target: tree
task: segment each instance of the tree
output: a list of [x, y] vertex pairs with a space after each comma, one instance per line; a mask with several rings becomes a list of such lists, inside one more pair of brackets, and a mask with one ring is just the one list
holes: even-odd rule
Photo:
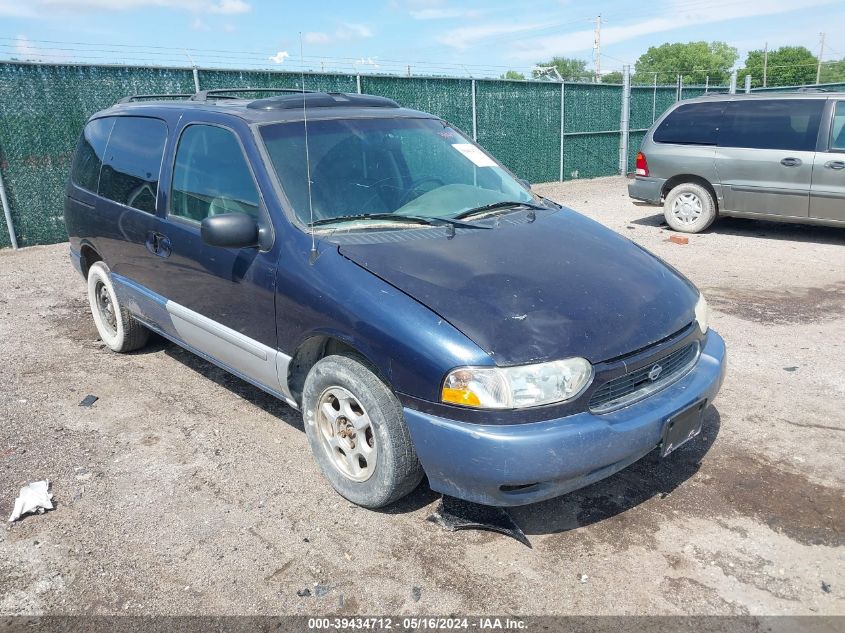
[[[583, 80], [592, 78], [592, 73], [586, 70], [587, 62], [576, 58], [554, 57], [546, 62], [541, 62], [536, 65], [539, 67], [552, 67], [556, 68], [561, 77], [565, 80]], [[547, 77], [542, 72], [536, 69], [532, 71], [532, 75], [535, 79]]]
[[601, 78], [602, 83], [615, 84], [623, 84], [623, 73], [619, 71], [613, 71], [603, 74]]
[[508, 80], [525, 80], [524, 74], [517, 71], [512, 70], [508, 70], [508, 71], [501, 75], [501, 79]]
[[820, 81], [822, 83], [845, 83], [845, 59], [837, 61], [824, 62], [822, 65]]
[[[768, 52], [767, 80], [767, 86], [795, 86], [815, 83], [816, 73], [818, 60], [812, 52], [804, 47], [785, 46]], [[763, 50], [753, 50], [748, 53], [744, 68], [738, 72], [738, 86], [744, 85], [745, 76], [750, 74], [752, 78], [751, 83], [752, 87], [761, 87], [763, 83], [763, 70], [765, 54]]]
[[652, 83], [657, 72], [657, 83], [675, 83], [678, 75], [682, 75], [686, 84], [704, 84], [708, 77], [711, 84], [727, 83], [731, 70], [738, 58], [738, 50], [724, 42], [709, 42], [700, 41], [687, 43], [666, 43], [656, 47], [651, 47], [636, 61], [634, 79], [638, 83]]

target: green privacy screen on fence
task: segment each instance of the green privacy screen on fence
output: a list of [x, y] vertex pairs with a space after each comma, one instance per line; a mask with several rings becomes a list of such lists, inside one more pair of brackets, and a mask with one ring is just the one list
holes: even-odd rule
[[[472, 136], [521, 178], [538, 182], [619, 174], [620, 124], [623, 96], [621, 85], [594, 84], [557, 83], [441, 78], [305, 73], [305, 89], [346, 92], [361, 92], [391, 97], [404, 106], [434, 113]], [[58, 65], [0, 62], [0, 167], [19, 245], [49, 244], [67, 239], [62, 219], [63, 195], [73, 151], [83, 124], [90, 115], [131, 94], [195, 92], [195, 78], [193, 69], [73, 65]], [[645, 128], [677, 99], [677, 87], [637, 87], [631, 90], [628, 165], [630, 169]], [[299, 73], [198, 69], [195, 77], [201, 89], [232, 87], [275, 88], [303, 88], [303, 78]], [[0, 247], [10, 245], [6, 224], [0, 214]], [[694, 96], [697, 87], [683, 89], [682, 98]]]

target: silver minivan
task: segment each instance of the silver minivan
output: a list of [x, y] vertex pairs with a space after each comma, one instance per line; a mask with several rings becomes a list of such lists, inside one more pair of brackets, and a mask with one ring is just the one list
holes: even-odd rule
[[705, 230], [719, 215], [845, 227], [845, 93], [801, 92], [793, 93], [706, 96], [678, 103], [658, 119], [646, 134], [636, 158], [636, 176], [628, 185], [629, 197], [664, 207], [665, 218], [670, 227], [680, 232], [695, 233]]

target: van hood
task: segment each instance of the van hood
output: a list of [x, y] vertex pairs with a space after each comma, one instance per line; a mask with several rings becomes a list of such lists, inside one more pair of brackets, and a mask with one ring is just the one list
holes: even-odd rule
[[633, 352], [672, 335], [693, 321], [698, 292], [693, 285], [670, 266], [624, 237], [569, 209], [537, 213], [536, 221], [523, 223], [505, 222], [490, 230], [460, 230], [450, 240], [443, 236], [397, 238], [370, 241], [339, 245], [339, 253], [416, 299], [464, 333], [502, 366], [580, 356], [597, 363]]

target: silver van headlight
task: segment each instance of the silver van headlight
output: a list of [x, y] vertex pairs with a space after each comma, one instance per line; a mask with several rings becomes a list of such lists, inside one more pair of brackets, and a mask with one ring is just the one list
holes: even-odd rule
[[709, 308], [706, 300], [701, 293], [695, 307], [695, 318], [702, 332], [703, 333], [707, 333], [709, 325]]
[[567, 401], [581, 394], [593, 378], [593, 368], [586, 359], [578, 357], [542, 363], [509, 367], [460, 367], [449, 372], [443, 383], [441, 399], [444, 403], [483, 409], [514, 409], [531, 407]]

